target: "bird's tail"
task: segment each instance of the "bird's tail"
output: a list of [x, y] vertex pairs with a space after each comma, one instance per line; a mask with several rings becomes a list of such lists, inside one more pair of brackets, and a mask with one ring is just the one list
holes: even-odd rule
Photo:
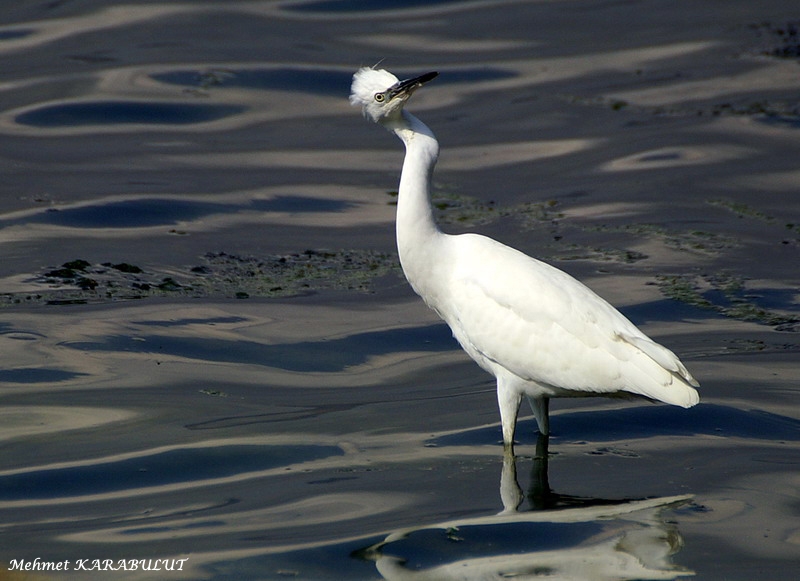
[[[635, 336], [626, 334], [620, 334], [620, 338], [634, 346], [646, 357], [641, 366], [649, 381], [636, 382], [629, 390], [668, 404], [689, 408], [699, 403], [699, 394], [695, 388], [699, 387], [699, 383], [691, 374], [675, 354], [670, 350], [646, 337]], [[658, 366], [655, 370], [653, 364]]]

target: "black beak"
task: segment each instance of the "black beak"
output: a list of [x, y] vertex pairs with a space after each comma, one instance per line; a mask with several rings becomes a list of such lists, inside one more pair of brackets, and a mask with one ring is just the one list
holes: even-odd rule
[[420, 76], [405, 80], [399, 82], [389, 89], [389, 95], [391, 99], [401, 95], [410, 96], [413, 92], [424, 84], [432, 80], [438, 76], [438, 72], [430, 72]]

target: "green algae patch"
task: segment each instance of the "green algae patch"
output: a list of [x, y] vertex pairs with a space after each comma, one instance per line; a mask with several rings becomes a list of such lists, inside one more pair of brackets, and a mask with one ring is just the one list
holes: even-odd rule
[[569, 252], [563, 253], [556, 256], [555, 259], [561, 261], [577, 261], [582, 260], [598, 262], [617, 262], [627, 264], [631, 264], [649, 258], [648, 255], [637, 251], [626, 249], [589, 247], [585, 247], [572, 244], [569, 248]]
[[780, 331], [793, 332], [800, 331], [800, 316], [778, 309], [764, 306], [759, 303], [766, 291], [747, 289], [746, 280], [729, 273], [721, 273], [713, 275], [704, 274], [700, 275], [683, 274], [675, 275], [656, 275], [657, 284], [662, 294], [671, 299], [699, 308], [711, 310], [729, 318], [771, 326]]
[[[503, 218], [514, 218], [522, 222], [522, 227], [529, 228], [534, 226], [536, 222], [547, 222], [563, 218], [563, 213], [559, 210], [559, 201], [554, 199], [538, 202], [528, 202], [506, 207], [499, 205], [493, 200], [485, 200], [455, 192], [452, 187], [440, 186], [431, 194], [431, 205], [434, 210], [436, 221], [442, 225], [457, 225], [468, 227], [489, 224]], [[395, 189], [387, 192], [390, 197], [389, 205], [396, 205], [398, 193]]]
[[747, 217], [769, 222], [774, 221], [774, 217], [770, 216], [759, 210], [747, 204], [725, 199], [713, 199], [708, 201], [708, 204], [725, 209], [736, 214], [740, 217]]
[[598, 226], [593, 229], [600, 232], [622, 233], [639, 237], [647, 237], [659, 240], [668, 248], [697, 255], [708, 256], [716, 256], [728, 249], [735, 248], [738, 244], [734, 237], [726, 235], [699, 230], [680, 230], [672, 229], [656, 224], [627, 224], [619, 226]]

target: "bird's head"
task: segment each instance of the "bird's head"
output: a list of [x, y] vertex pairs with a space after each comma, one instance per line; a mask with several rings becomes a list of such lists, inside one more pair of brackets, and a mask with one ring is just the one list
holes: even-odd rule
[[413, 78], [401, 81], [387, 70], [365, 67], [360, 69], [354, 74], [351, 88], [350, 103], [354, 105], [360, 105], [365, 116], [375, 122], [384, 122], [398, 118], [404, 105], [414, 91], [437, 76], [438, 72], [432, 72]]

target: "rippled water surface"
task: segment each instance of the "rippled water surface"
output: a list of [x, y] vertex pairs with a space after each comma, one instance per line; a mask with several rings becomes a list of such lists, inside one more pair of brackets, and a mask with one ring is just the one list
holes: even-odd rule
[[[0, 10], [0, 348], [0, 579], [593, 579], [795, 580], [800, 549], [800, 275], [800, 102], [800, 17], [786, 1], [673, 2], [521, 1], [89, 2], [7, 3]], [[504, 457], [493, 385], [407, 285], [397, 264], [393, 223], [402, 144], [366, 121], [347, 101], [353, 70], [376, 62], [402, 76], [437, 70], [440, 76], [416, 94], [408, 106], [434, 129], [442, 147], [432, 195], [438, 219], [448, 232], [480, 231], [553, 263], [587, 283], [682, 359], [701, 383], [701, 405], [689, 410], [634, 401], [585, 399], [553, 402], [550, 447], [540, 440], [527, 413], [518, 426], [517, 458]], [[155, 559], [182, 560], [181, 570], [150, 570]]]

